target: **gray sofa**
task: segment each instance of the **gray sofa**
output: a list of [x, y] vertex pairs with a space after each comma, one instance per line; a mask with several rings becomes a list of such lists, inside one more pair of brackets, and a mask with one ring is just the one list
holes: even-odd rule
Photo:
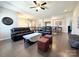
[[75, 35], [69, 34], [69, 43], [73, 49], [74, 48], [79, 49], [79, 36], [74, 34]]

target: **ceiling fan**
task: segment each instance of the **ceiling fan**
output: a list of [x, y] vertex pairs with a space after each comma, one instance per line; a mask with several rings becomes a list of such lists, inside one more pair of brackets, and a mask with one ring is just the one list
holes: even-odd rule
[[34, 1], [32, 2], [36, 5], [32, 7], [29, 8], [36, 8], [37, 13], [39, 8], [40, 9], [44, 10], [48, 7], [44, 6], [48, 3], [44, 2], [40, 2]]

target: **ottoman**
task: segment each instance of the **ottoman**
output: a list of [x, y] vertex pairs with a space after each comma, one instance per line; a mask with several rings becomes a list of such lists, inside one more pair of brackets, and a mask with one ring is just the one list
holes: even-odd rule
[[42, 37], [38, 40], [37, 45], [38, 49], [44, 52], [48, 51], [49, 47], [49, 39], [47, 38]]
[[45, 35], [44, 37], [49, 39], [49, 44], [52, 44], [52, 35]]

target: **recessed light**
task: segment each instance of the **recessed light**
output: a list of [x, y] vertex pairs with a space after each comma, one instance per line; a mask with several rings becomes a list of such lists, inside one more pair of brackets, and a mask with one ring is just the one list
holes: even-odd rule
[[63, 11], [65, 12], [69, 11], [67, 10], [67, 9]]

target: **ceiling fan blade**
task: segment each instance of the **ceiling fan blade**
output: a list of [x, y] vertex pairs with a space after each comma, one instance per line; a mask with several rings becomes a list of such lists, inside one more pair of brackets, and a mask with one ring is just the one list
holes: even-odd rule
[[41, 4], [41, 6], [44, 5], [48, 4], [45, 2]]
[[37, 8], [35, 7], [29, 7], [32, 8]]
[[36, 4], [38, 3], [36, 1], [32, 1]]
[[41, 7], [41, 9], [45, 10], [45, 8]]

